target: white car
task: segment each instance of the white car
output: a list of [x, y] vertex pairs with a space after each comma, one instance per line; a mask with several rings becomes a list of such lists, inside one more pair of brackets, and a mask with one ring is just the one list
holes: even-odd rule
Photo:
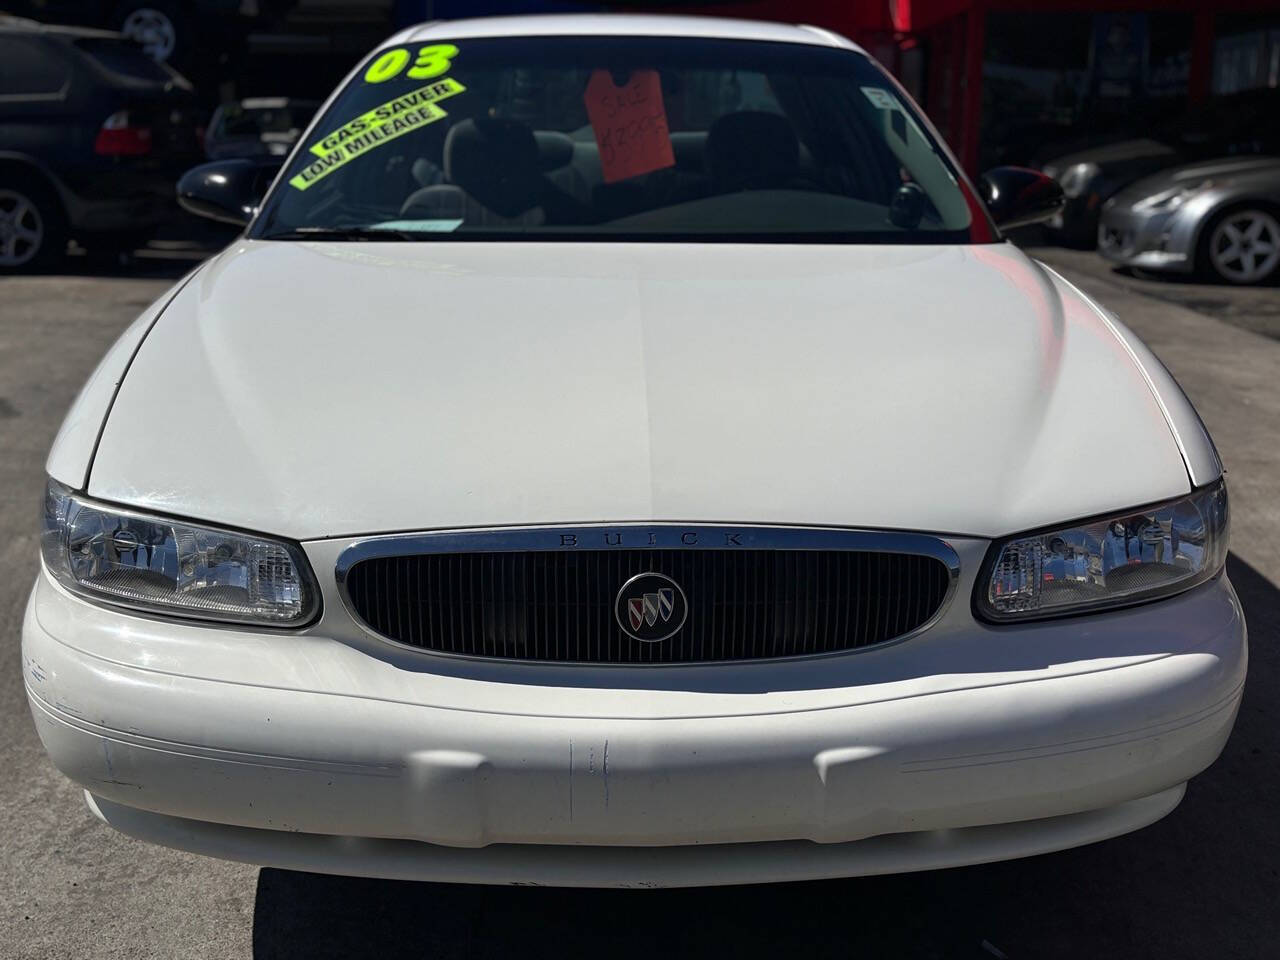
[[42, 564], [22, 630], [26, 689], [44, 747], [104, 822], [134, 837], [219, 857], [339, 874], [473, 882], [650, 887], [801, 879], [927, 869], [1043, 853], [1121, 834], [1164, 817], [1221, 750], [1236, 716], [1247, 664], [1244, 618], [1224, 570], [1228, 529], [1222, 465], [1195, 411], [1161, 364], [1115, 317], [1000, 237], [1000, 226], [1052, 215], [1062, 195], [1038, 173], [997, 169], [976, 190], [900, 87], [853, 43], [818, 29], [708, 19], [576, 16], [443, 22], [408, 30], [373, 52], [323, 108], [263, 200], [264, 166], [240, 159], [197, 168], [179, 186], [188, 207], [249, 224], [242, 238], [177, 284], [122, 335], [76, 401], [49, 456]]

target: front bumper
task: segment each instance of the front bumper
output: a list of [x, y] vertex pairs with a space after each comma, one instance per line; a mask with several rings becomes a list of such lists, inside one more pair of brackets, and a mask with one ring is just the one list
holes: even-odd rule
[[1141, 269], [1189, 272], [1195, 268], [1194, 246], [1187, 232], [1181, 226], [1177, 210], [1142, 211], [1123, 206], [1109, 205], [1104, 208], [1099, 224], [1097, 249], [1104, 258], [1116, 263]]
[[[140, 618], [90, 605], [65, 593], [42, 574], [28, 606], [23, 633], [24, 678], [40, 737], [58, 768], [89, 791], [97, 815], [128, 833], [217, 856], [334, 872], [449, 880], [644, 885], [742, 882], [921, 869], [1031, 854], [1101, 839], [1148, 823], [1172, 809], [1186, 780], [1214, 761], [1232, 729], [1248, 657], [1240, 608], [1225, 576], [1172, 600], [1103, 615], [1010, 628], [939, 626], [910, 642], [793, 669], [827, 671], [834, 682], [795, 684], [787, 666], [519, 671], [498, 682], [491, 665], [376, 654], [332, 636], [251, 633]], [[702, 857], [696, 844], [724, 844]]]
[[1077, 195], [1065, 197], [1062, 209], [1046, 223], [1049, 233], [1060, 242], [1072, 247], [1091, 248], [1096, 241], [1100, 213], [1106, 197], [1101, 191], [1106, 186], [1101, 184], [1090, 184]]

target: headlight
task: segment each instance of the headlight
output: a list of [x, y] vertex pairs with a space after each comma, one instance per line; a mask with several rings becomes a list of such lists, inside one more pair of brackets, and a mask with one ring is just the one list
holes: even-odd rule
[[1184, 498], [1047, 532], [1018, 537], [993, 545], [975, 594], [975, 610], [984, 619], [999, 623], [1094, 611], [1134, 603], [1183, 591], [1216, 575], [1225, 563], [1228, 540], [1228, 508], [1225, 484], [1221, 481]]
[[1214, 181], [1207, 180], [1193, 185], [1172, 188], [1142, 199], [1134, 204], [1134, 209], [1175, 209], [1202, 190], [1212, 186]]
[[144, 515], [89, 501], [51, 479], [47, 486], [41, 551], [48, 570], [64, 586], [77, 594], [135, 609], [204, 619], [282, 627], [299, 626], [312, 619], [319, 607], [318, 593], [304, 556], [295, 546], [261, 537]]
[[1080, 196], [1085, 190], [1088, 184], [1099, 172], [1099, 167], [1092, 163], [1077, 163], [1066, 169], [1059, 181], [1065, 196], [1072, 199]]

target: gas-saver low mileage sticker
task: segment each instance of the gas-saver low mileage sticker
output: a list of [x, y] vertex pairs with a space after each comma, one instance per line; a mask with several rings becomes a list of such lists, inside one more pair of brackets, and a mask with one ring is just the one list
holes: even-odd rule
[[437, 101], [465, 91], [465, 87], [451, 78], [444, 78], [382, 104], [356, 117], [308, 148], [318, 158], [289, 180], [290, 185], [300, 190], [305, 190], [342, 166], [373, 148], [447, 116]]

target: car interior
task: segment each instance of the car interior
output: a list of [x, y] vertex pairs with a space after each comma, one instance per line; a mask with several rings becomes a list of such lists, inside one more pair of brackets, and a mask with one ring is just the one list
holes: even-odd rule
[[[952, 230], [970, 218], [950, 171], [940, 162], [931, 141], [904, 112], [855, 102], [857, 120], [824, 123], [824, 103], [809, 104], [805, 97], [849, 96], [839, 85], [817, 83], [812, 90], [793, 90], [803, 131], [775, 100], [729, 110], [669, 132], [673, 163], [634, 177], [607, 182], [594, 130], [589, 122], [565, 131], [535, 125], [510, 102], [464, 113], [460, 98], [448, 102], [450, 115], [444, 123], [432, 123], [357, 157], [308, 199], [309, 221], [318, 222], [340, 213], [344, 221], [412, 231], [559, 229], [568, 232], [583, 226], [647, 233], [699, 231], [749, 232], [758, 224], [800, 231], [831, 222], [849, 230]], [[761, 74], [757, 86], [769, 90], [770, 83]]]

